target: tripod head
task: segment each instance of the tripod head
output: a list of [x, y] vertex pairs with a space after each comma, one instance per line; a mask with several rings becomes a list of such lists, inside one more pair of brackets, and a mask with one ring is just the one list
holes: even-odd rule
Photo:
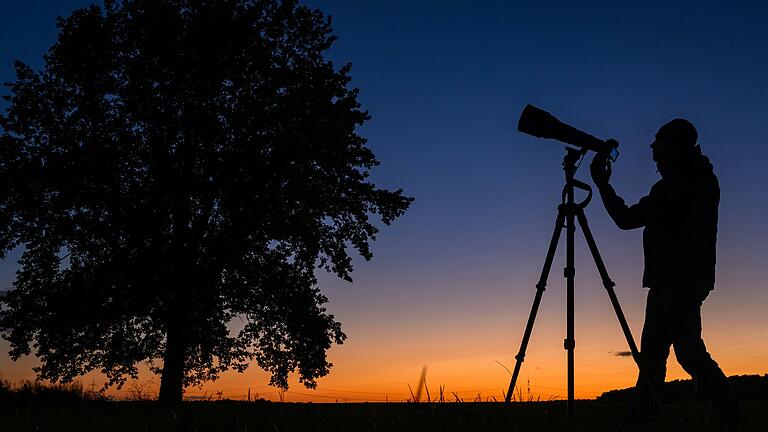
[[588, 149], [584, 148], [578, 149], [572, 147], [566, 146], [565, 148], [567, 152], [564, 158], [563, 163], [564, 169], [569, 169], [567, 168], [573, 167], [574, 171], [578, 167], [577, 163], [587, 154]]

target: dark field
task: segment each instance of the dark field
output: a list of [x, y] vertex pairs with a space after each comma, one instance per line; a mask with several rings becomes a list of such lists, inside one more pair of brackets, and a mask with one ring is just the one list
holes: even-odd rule
[[[175, 409], [163, 408], [151, 402], [80, 402], [63, 405], [41, 405], [30, 407], [0, 407], [0, 431], [266, 431], [547, 431], [567, 431], [564, 402], [538, 402], [518, 403], [508, 406], [498, 403], [441, 403], [427, 404], [381, 403], [305, 404], [256, 402], [218, 402], [188, 402]], [[576, 431], [605, 431], [632, 430], [620, 427], [624, 405], [593, 401], [577, 401]], [[666, 405], [657, 431], [698, 431], [717, 430], [708, 417], [705, 409], [689, 404]], [[744, 431], [768, 431], [768, 403], [753, 402], [742, 404], [742, 426]]]

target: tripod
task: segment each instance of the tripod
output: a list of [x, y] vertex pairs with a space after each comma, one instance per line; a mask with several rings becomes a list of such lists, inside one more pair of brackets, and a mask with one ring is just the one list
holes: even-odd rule
[[[601, 257], [583, 210], [589, 203], [592, 197], [592, 190], [590, 186], [574, 178], [578, 161], [587, 153], [586, 149], [578, 150], [566, 146], [567, 153], [564, 157], [563, 164], [565, 175], [565, 186], [562, 193], [562, 200], [559, 206], [555, 226], [539, 281], [536, 285], [536, 293], [527, 323], [519, 352], [515, 357], [516, 363], [505, 399], [505, 403], [509, 403], [512, 397], [542, 297], [545, 290], [550, 270], [558, 244], [562, 229], [566, 227], [566, 266], [564, 270], [566, 282], [567, 335], [563, 345], [567, 352], [567, 369], [568, 393], [567, 410], [568, 422], [572, 425], [574, 396], [574, 350], [575, 346], [574, 331], [574, 249], [575, 219], [582, 230], [602, 281], [616, 314], [634, 360], [638, 363], [639, 353], [614, 290], [615, 283], [611, 280]], [[574, 189], [588, 191], [587, 199], [577, 204], [574, 200]]]

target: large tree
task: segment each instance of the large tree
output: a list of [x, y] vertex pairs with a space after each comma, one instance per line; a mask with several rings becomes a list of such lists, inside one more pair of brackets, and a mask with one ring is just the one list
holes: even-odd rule
[[[222, 370], [243, 370], [253, 361], [272, 374], [271, 384], [286, 388], [289, 373], [298, 372], [299, 381], [309, 388], [330, 371], [325, 350], [346, 338], [339, 323], [322, 307], [327, 300], [316, 287], [315, 271], [322, 268], [350, 281], [352, 249], [368, 261], [377, 230], [374, 217], [387, 225], [407, 209], [412, 199], [374, 185], [367, 177], [378, 161], [355, 130], [369, 118], [357, 100], [357, 89], [350, 88], [350, 65], [337, 67], [325, 57], [334, 40], [328, 17], [288, 0], [106, 0], [103, 5], [80, 9], [58, 21], [59, 37], [46, 56], [41, 72], [16, 62], [17, 81], [9, 83], [6, 112], [0, 119], [0, 251], [24, 247], [13, 288], [0, 301], [0, 331], [10, 343], [12, 359], [33, 353], [42, 361], [36, 371], [42, 379], [67, 381], [94, 369], [108, 376], [107, 385], [122, 385], [144, 361], [161, 375], [160, 400], [180, 401], [184, 387], [216, 378]], [[234, 330], [229, 324], [238, 317], [245, 325]]]

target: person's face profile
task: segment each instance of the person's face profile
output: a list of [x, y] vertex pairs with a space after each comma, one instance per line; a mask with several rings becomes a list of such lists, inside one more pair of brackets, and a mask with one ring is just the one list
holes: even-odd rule
[[662, 135], [657, 134], [654, 141], [652, 142], [650, 146], [652, 150], [653, 161], [657, 162], [667, 162], [676, 160], [681, 158], [682, 155], [678, 147], [667, 138]]

